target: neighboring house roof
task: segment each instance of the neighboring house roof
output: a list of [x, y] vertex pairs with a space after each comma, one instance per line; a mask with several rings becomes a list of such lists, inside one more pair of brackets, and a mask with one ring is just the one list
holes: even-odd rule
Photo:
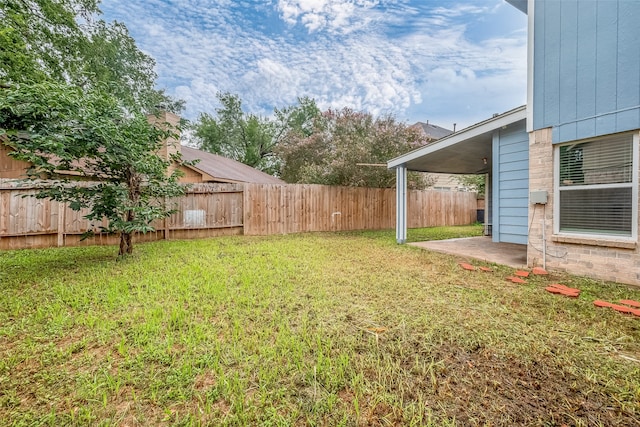
[[[189, 161], [200, 160], [194, 166], [184, 166], [196, 174], [193, 178], [198, 182], [258, 183], [263, 184], [286, 184], [286, 182], [280, 179], [237, 161], [207, 152], [184, 146], [177, 145], [175, 139], [165, 140], [162, 147], [156, 154], [166, 159], [172, 153], [177, 151], [182, 153], [183, 159]], [[0, 135], [0, 177], [17, 178], [24, 177], [25, 170], [30, 164], [16, 161], [7, 155], [12, 149], [3, 143], [7, 137]], [[78, 171], [59, 170], [55, 172], [65, 175], [74, 175], [84, 179], [101, 179], [100, 171], [93, 171], [91, 163], [84, 159], [80, 159], [73, 162], [73, 166], [84, 170], [85, 174]], [[165, 121], [174, 126], [178, 124], [180, 119], [177, 115], [167, 112], [163, 112], [157, 116], [149, 116], [150, 122], [162, 126]], [[187, 175], [185, 182], [192, 182]], [[51, 162], [56, 163], [55, 156]]]
[[490, 172], [492, 163], [491, 152], [494, 131], [501, 128], [526, 119], [526, 106], [521, 106], [461, 130], [430, 144], [393, 159], [387, 162], [388, 169], [406, 165], [407, 170], [427, 172], [463, 174], [477, 174]]
[[409, 127], [416, 128], [420, 129], [426, 137], [430, 140], [437, 140], [447, 136], [453, 133], [453, 131], [436, 125], [430, 124], [429, 122], [425, 123], [421, 122], [417, 122]]
[[241, 182], [271, 184], [287, 184], [280, 179], [237, 161], [207, 152], [186, 146], [181, 147], [182, 158], [188, 161], [201, 160], [193, 166], [188, 167], [211, 177], [216, 181], [229, 182]]

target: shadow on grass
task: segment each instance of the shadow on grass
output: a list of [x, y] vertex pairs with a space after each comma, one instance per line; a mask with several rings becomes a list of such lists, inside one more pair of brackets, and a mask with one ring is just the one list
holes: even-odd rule
[[[13, 285], [18, 285], [26, 281], [37, 282], [44, 278], [50, 279], [74, 274], [82, 270], [88, 265], [107, 268], [119, 262], [131, 262], [125, 258], [120, 261], [117, 257], [117, 246], [92, 246], [90, 247], [73, 247], [40, 249], [36, 250], [28, 249], [2, 252], [0, 258], [0, 287], [5, 290]], [[135, 258], [135, 253], [131, 258]]]

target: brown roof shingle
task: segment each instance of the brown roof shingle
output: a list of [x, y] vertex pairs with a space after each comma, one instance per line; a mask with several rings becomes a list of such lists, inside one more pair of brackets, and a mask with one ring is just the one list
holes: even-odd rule
[[271, 184], [287, 184], [280, 179], [237, 161], [204, 151], [185, 146], [181, 146], [181, 150], [183, 159], [188, 161], [199, 160], [201, 161], [190, 167], [202, 172], [222, 181], [229, 182], [241, 182]]

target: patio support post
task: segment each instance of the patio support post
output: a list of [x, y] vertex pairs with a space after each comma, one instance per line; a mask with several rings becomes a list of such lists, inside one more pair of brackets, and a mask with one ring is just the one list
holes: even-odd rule
[[398, 244], [402, 244], [406, 243], [407, 231], [407, 170], [406, 165], [401, 165], [396, 168], [396, 239]]

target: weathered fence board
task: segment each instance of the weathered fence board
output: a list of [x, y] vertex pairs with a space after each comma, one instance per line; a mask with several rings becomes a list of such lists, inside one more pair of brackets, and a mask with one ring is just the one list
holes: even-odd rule
[[[64, 204], [49, 200], [32, 197], [37, 191], [34, 182], [0, 180], [0, 249], [12, 249], [59, 246], [118, 244], [118, 237], [100, 232], [100, 227], [108, 225], [106, 221], [91, 222], [83, 217], [89, 212], [86, 208], [76, 212]], [[196, 184], [191, 186], [185, 196], [176, 200], [166, 200], [168, 205], [177, 211], [165, 220], [159, 220], [153, 224], [157, 231], [135, 236], [137, 241], [150, 241], [169, 238], [193, 238], [214, 237], [220, 235], [243, 234], [243, 223], [242, 198], [244, 189], [242, 184]], [[81, 241], [82, 234], [91, 229], [98, 234], [94, 237]], [[90, 185], [90, 183], [78, 183], [78, 185]]]
[[[389, 229], [395, 227], [395, 189], [336, 187], [318, 185], [212, 184], [194, 184], [183, 197], [165, 202], [177, 212], [166, 219], [154, 222], [155, 232], [137, 236], [137, 241], [148, 241], [171, 238], [184, 239], [212, 237], [223, 235], [263, 235], [308, 232], [377, 229]], [[74, 211], [64, 204], [34, 197], [37, 190], [34, 185], [24, 181], [0, 180], [0, 249], [13, 249], [39, 247], [84, 245], [117, 243], [117, 237], [103, 233], [81, 242], [81, 235], [88, 230], [99, 231], [104, 222], [90, 222], [84, 218], [88, 210]], [[419, 227], [469, 224], [475, 222], [477, 205], [475, 193], [428, 191], [408, 191], [408, 227], [413, 228]]]
[[242, 184], [198, 184], [191, 187], [183, 197], [177, 200], [168, 201], [168, 206], [177, 211], [168, 218], [168, 226], [169, 230], [203, 229], [236, 227], [242, 227], [243, 221], [243, 211], [242, 207], [243, 189]]
[[[452, 225], [463, 225], [475, 222], [477, 215], [477, 206], [476, 193], [462, 192], [418, 191], [412, 191], [407, 192], [408, 215], [407, 222], [409, 228], [441, 226]], [[395, 210], [395, 198], [393, 201], [393, 210]]]
[[[370, 229], [387, 229], [395, 227], [395, 189], [336, 187], [317, 185], [298, 185], [246, 184], [244, 195], [245, 216], [244, 221], [244, 235], [262, 235], [322, 231], [361, 230]], [[476, 193], [428, 191], [412, 191], [408, 191], [408, 225], [412, 228], [432, 226], [465, 225], [475, 222], [477, 205]]]

